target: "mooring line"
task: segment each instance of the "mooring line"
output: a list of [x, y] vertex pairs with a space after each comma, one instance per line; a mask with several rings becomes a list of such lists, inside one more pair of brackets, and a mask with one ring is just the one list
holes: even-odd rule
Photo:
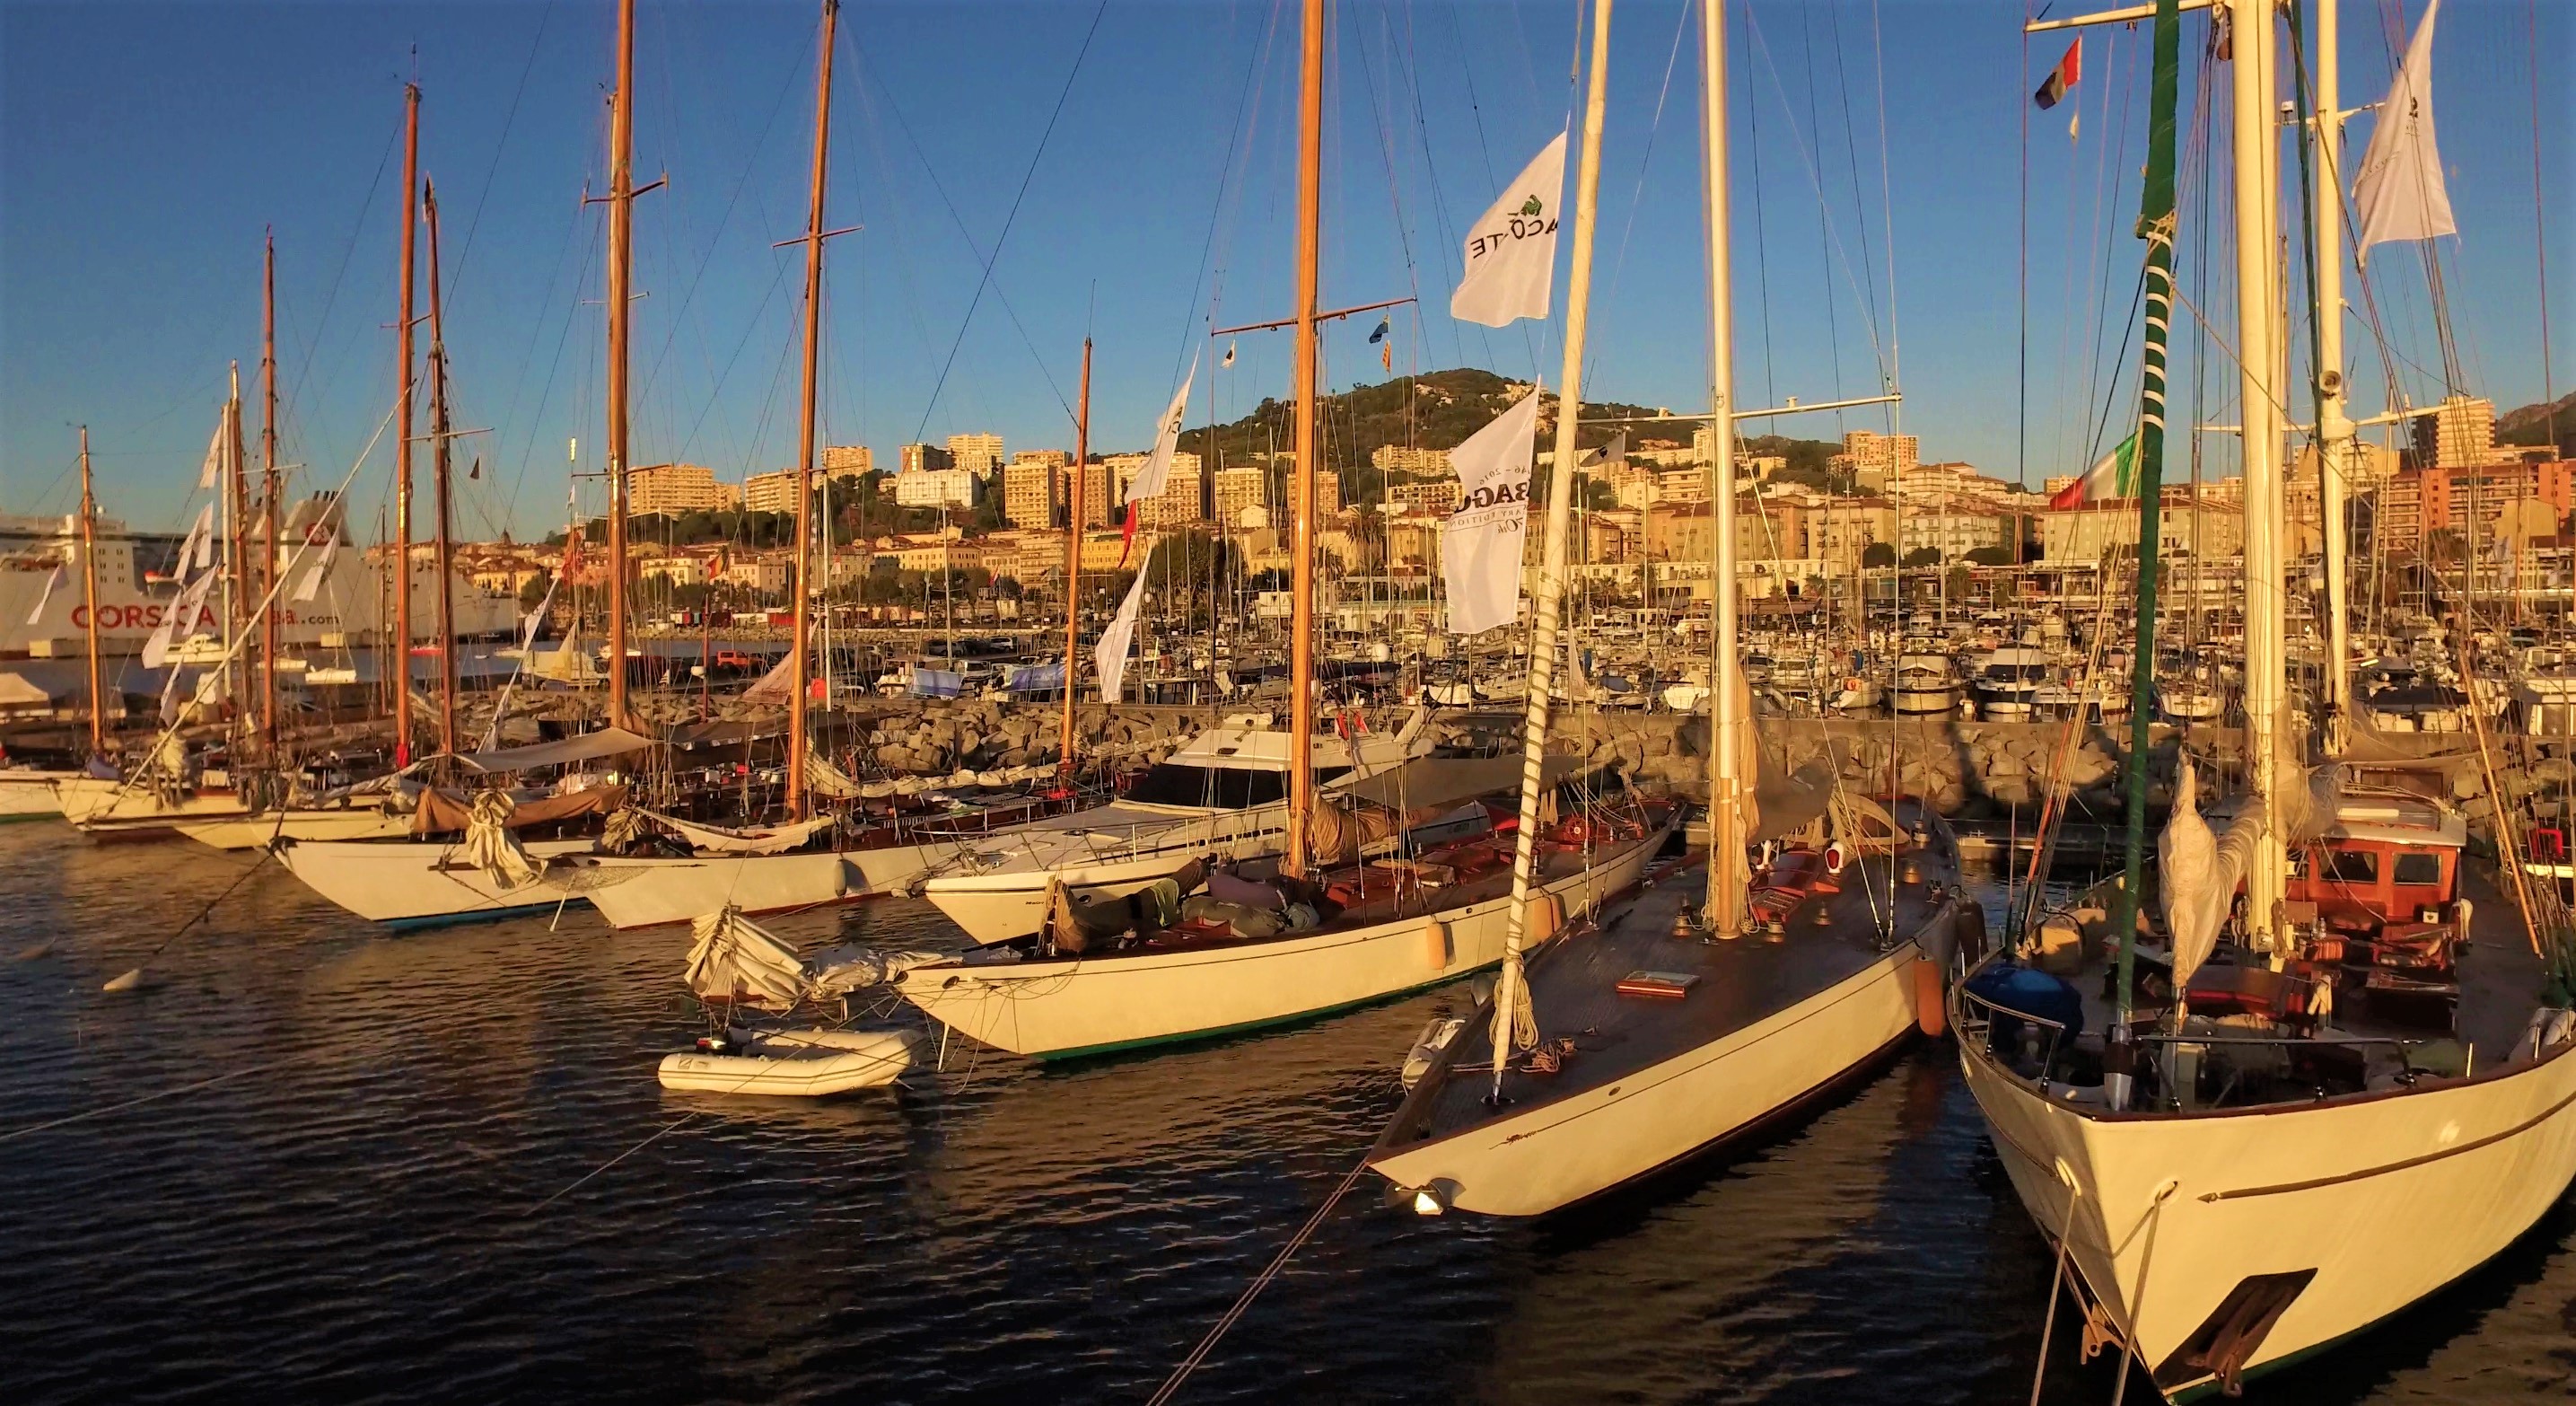
[[241, 1076], [277, 1067], [291, 1061], [281, 1060], [233, 1070], [195, 1083], [140, 1096], [132, 1099], [0, 1133], [0, 1144], [28, 1135], [106, 1115], [161, 1099], [201, 1089]]
[[1201, 1366], [1209, 1353], [1320, 1227], [1325, 1218], [1365, 1172], [1369, 1163], [1365, 1156], [1346, 1175], [1322, 1203], [1183, 1360], [1148, 1401], [1148, 1406], [1165, 1406], [1175, 1398], [1191, 1373]]

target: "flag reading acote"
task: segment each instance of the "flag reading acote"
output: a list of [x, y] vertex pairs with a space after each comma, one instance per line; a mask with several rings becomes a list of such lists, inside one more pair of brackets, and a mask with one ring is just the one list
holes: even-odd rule
[[1441, 532], [1442, 573], [1448, 601], [1448, 628], [1452, 634], [1469, 635], [1517, 621], [1520, 611], [1520, 587], [1537, 414], [1542, 392], [1534, 385], [1523, 399], [1452, 451], [1452, 464], [1460, 479], [1461, 501]]
[[1521, 318], [1546, 318], [1550, 305], [1559, 205], [1563, 188], [1566, 135], [1561, 132], [1521, 173], [1469, 231], [1464, 246], [1465, 275], [1453, 295], [1450, 311], [1454, 318], [1499, 328]]

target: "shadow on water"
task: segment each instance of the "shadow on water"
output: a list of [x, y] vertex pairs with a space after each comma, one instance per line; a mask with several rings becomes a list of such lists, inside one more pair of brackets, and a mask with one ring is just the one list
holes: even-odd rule
[[[50, 938], [52, 955], [0, 967], [0, 1132], [218, 1078], [188, 1092], [0, 1144], [0, 1255], [21, 1287], [0, 1319], [0, 1401], [33, 1403], [281, 1398], [300, 1401], [1134, 1401], [1152, 1390], [1358, 1161], [1398, 1102], [1395, 1067], [1427, 1018], [1466, 1005], [1458, 987], [1228, 1041], [1051, 1068], [951, 1045], [948, 1067], [899, 1090], [825, 1103], [664, 1095], [650, 1066], [698, 1032], [678, 982], [686, 929], [615, 933], [587, 911], [388, 937], [321, 904], [279, 871], [257, 876], [150, 966], [158, 985], [138, 998], [99, 993], [237, 876], [246, 861], [178, 844], [94, 849], [54, 826], [0, 832], [0, 956]], [[1194, 1377], [1185, 1400], [1995, 1402], [2026, 1396], [2051, 1260], [2004, 1181], [1946, 1048], [1927, 1043], [1762, 1140], [1571, 1217], [1536, 1225], [1388, 1209], [1365, 1178]], [[2563, 1208], [2497, 1262], [2437, 1301], [2256, 1400], [2518, 1402], [2571, 1383], [2576, 1211]], [[956, 944], [929, 906], [901, 899], [779, 921], [797, 940]], [[2107, 1401], [2110, 1369], [2058, 1349], [2049, 1401]]]

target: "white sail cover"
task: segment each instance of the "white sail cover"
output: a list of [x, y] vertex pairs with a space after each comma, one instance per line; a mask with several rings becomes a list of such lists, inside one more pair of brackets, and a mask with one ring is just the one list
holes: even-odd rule
[[1129, 504], [1159, 496], [1163, 493], [1171, 464], [1175, 454], [1195, 373], [1196, 361], [1195, 355], [1183, 383], [1160, 420], [1152, 450], [1145, 465], [1129, 482], [1122, 501]]
[[1530, 474], [1541, 389], [1534, 385], [1522, 400], [1452, 451], [1452, 463], [1461, 483], [1461, 503], [1443, 526], [1441, 538], [1442, 573], [1447, 596], [1449, 631], [1468, 636], [1518, 620]]
[[[2192, 974], [2206, 961], [2256, 855], [2256, 841], [2270, 817], [2260, 798], [2248, 798], [2222, 834], [2213, 834], [2197, 809], [2195, 772], [2186, 754], [2180, 761], [2172, 809], [2158, 845], [2162, 898], [2173, 947], [2173, 977], [2176, 991], [2186, 990]], [[2274, 771], [2283, 842], [2294, 850], [2315, 840], [2334, 824], [2340, 804], [2339, 789], [2330, 769], [2314, 776], [2299, 762], [2285, 725]]]
[[1115, 618], [1104, 631], [1095, 649], [1095, 666], [1101, 684], [1103, 702], [1120, 702], [1128, 650], [1136, 627], [1146, 580], [1145, 572], [1140, 569]]
[[1555, 248], [1563, 186], [1567, 134], [1560, 132], [1517, 177], [1468, 232], [1464, 247], [1464, 277], [1453, 294], [1450, 311], [1453, 318], [1499, 328], [1521, 318], [1546, 318], [1550, 309]]
[[2382, 242], [2426, 239], [2457, 232], [2440, 167], [2431, 95], [2431, 45], [2439, 0], [2431, 0], [2378, 112], [2377, 124], [2360, 165], [2353, 190], [2361, 224], [2359, 244], [2363, 250]]
[[693, 920], [693, 945], [687, 961], [686, 979], [690, 989], [702, 999], [784, 1007], [797, 1005], [809, 986], [803, 960], [781, 939], [743, 917], [738, 909], [729, 906]]
[[791, 673], [794, 661], [792, 653], [781, 656], [778, 662], [740, 696], [742, 701], [749, 703], [785, 704], [793, 697], [794, 689]]

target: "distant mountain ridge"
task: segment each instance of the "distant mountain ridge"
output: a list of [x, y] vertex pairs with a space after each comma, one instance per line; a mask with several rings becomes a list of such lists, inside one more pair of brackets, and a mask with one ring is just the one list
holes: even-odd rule
[[2552, 402], [2528, 404], [2500, 415], [2496, 422], [2496, 440], [2502, 444], [2533, 446], [2553, 444], [2565, 452], [2576, 439], [2576, 390]]

